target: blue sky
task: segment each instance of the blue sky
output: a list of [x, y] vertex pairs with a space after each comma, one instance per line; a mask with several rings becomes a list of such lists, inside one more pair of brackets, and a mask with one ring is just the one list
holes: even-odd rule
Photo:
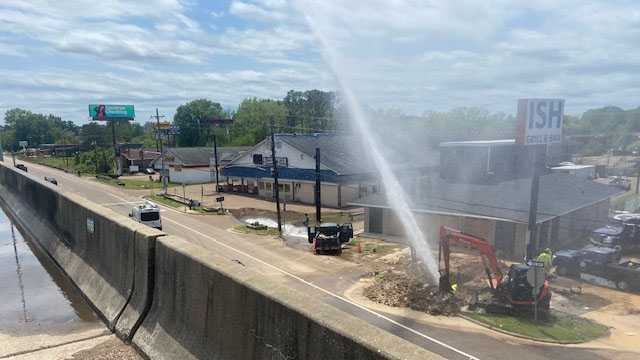
[[282, 98], [289, 89], [335, 89], [335, 82], [323, 59], [305, 17], [308, 16], [339, 54], [341, 65], [362, 102], [376, 109], [400, 109], [410, 115], [462, 106], [480, 106], [493, 111], [514, 112], [518, 97], [565, 97], [568, 112], [576, 114], [590, 108], [611, 105], [634, 108], [640, 105], [640, 8], [635, 1], [543, 1], [500, 0], [488, 2], [473, 1], [385, 0], [233, 0], [225, 1], [163, 0], [128, 1], [122, 0], [1, 0], [0, 5], [0, 114], [14, 106], [54, 114], [79, 123], [87, 122], [87, 104], [97, 102], [135, 104], [139, 121], [146, 121], [156, 107], [170, 117], [178, 105], [203, 96], [233, 109], [246, 97]]

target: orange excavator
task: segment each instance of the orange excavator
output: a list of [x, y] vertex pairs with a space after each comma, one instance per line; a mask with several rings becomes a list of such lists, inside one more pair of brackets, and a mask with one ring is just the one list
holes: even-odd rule
[[531, 271], [536, 271], [531, 264], [515, 264], [510, 267], [508, 273], [504, 276], [499, 266], [494, 247], [488, 241], [442, 225], [440, 229], [439, 254], [439, 264], [444, 265], [440, 267], [440, 291], [453, 292], [450, 279], [450, 247], [452, 243], [477, 250], [480, 254], [490, 287], [493, 292], [493, 296], [489, 304], [485, 304], [487, 311], [503, 313], [518, 312], [532, 312], [537, 299], [538, 310], [549, 311], [551, 294], [548, 281], [544, 279], [538, 291], [534, 291], [534, 287], [530, 284], [531, 277]]

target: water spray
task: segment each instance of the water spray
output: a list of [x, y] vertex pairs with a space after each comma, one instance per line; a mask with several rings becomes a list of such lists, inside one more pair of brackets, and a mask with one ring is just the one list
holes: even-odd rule
[[380, 175], [387, 199], [392, 210], [396, 213], [413, 248], [430, 276], [433, 283], [437, 283], [439, 277], [437, 263], [424, 235], [419, 226], [413, 213], [410, 209], [406, 193], [377, 145], [375, 136], [370, 129], [365, 113], [347, 81], [347, 77], [342, 73], [338, 55], [320, 31], [313, 18], [307, 14], [306, 9], [302, 6], [298, 6], [320, 47], [322, 57], [332, 71], [348, 107], [348, 111], [356, 132], [360, 134], [364, 146], [371, 156], [374, 164]]

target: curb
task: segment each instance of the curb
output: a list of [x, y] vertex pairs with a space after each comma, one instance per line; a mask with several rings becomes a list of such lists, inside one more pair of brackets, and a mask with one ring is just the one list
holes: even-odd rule
[[563, 345], [582, 344], [596, 339], [585, 340], [583, 341], [566, 341], [547, 339], [543, 339], [524, 335], [505, 330], [485, 323], [472, 318], [466, 315], [460, 313], [458, 316], [477, 325], [487, 328], [500, 333], [523, 339], [543, 343], [559, 344]]

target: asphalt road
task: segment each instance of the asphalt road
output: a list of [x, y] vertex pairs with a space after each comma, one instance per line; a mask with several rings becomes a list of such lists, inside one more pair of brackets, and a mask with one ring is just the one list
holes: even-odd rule
[[[228, 231], [229, 224], [225, 217], [190, 215], [168, 208], [162, 207], [163, 231], [193, 242], [253, 271], [270, 276], [283, 283], [340, 309], [448, 359], [586, 359], [636, 359], [639, 355], [608, 349], [542, 344], [500, 335], [487, 330], [486, 334], [426, 324], [413, 319], [379, 312], [350, 301], [342, 295], [347, 286], [358, 281], [362, 271], [357, 265], [332, 257], [313, 256], [309, 253], [286, 247], [264, 237], [236, 234]], [[120, 189], [46, 167], [28, 163], [29, 173], [37, 177], [52, 176], [56, 178], [62, 190], [78, 194], [92, 201], [109, 207], [126, 216], [133, 205], [140, 202], [142, 192], [133, 192]]]

